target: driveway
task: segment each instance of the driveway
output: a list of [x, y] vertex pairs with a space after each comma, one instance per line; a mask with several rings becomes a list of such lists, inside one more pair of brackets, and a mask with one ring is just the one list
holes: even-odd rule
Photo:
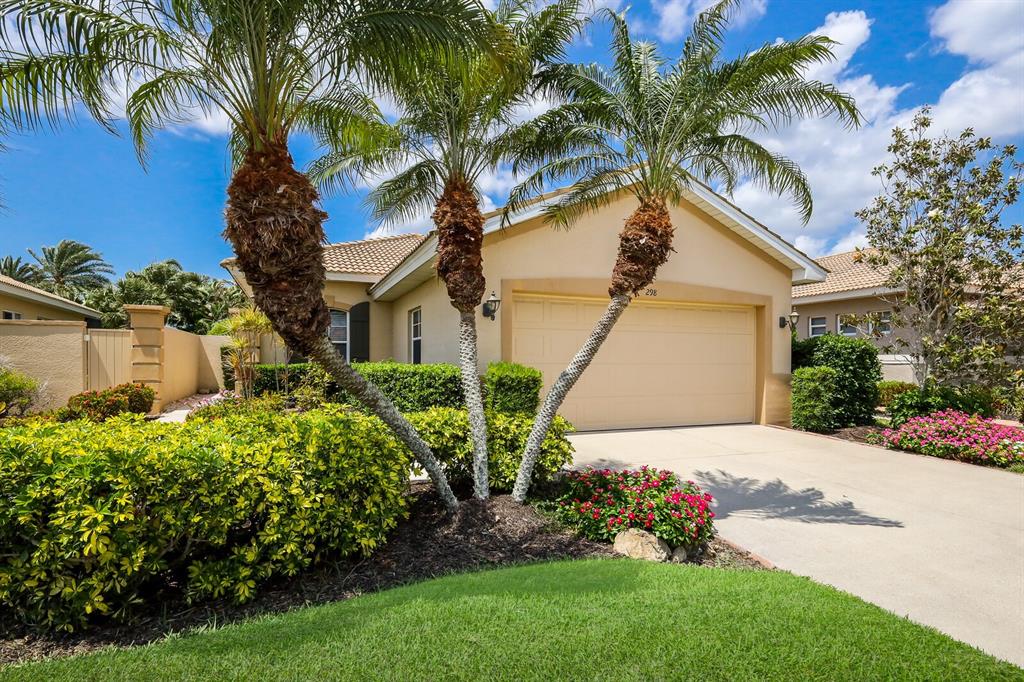
[[899, 615], [929, 626], [1024, 667], [1024, 475], [902, 453], [774, 427], [740, 425], [586, 433], [572, 435], [578, 466], [634, 467], [643, 464], [675, 470], [682, 478], [695, 480], [716, 497], [716, 525], [722, 536], [771, 561], [779, 567], [854, 594]]

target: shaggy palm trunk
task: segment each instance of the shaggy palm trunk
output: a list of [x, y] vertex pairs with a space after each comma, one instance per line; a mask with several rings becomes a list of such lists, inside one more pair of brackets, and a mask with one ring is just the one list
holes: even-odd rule
[[317, 360], [340, 386], [351, 392], [393, 430], [429, 474], [446, 505], [453, 510], [457, 504], [444, 474], [427, 445], [389, 400], [359, 375], [338, 355], [326, 337], [330, 316], [322, 295], [325, 273], [322, 257], [322, 246], [325, 240], [322, 224], [327, 215], [316, 207], [318, 194], [306, 176], [296, 171], [285, 140], [280, 139], [262, 149], [249, 151], [229, 183], [225, 236], [231, 241], [240, 267], [253, 291], [254, 302], [267, 316], [288, 347]]
[[610, 303], [583, 345], [560, 375], [546, 396], [536, 415], [525, 449], [513, 491], [513, 498], [519, 502], [524, 502], [530, 487], [533, 471], [544, 440], [558, 410], [569, 392], [592, 361], [614, 326], [634, 296], [652, 283], [660, 266], [667, 260], [672, 248], [673, 229], [665, 202], [658, 200], [649, 200], [642, 203], [628, 218], [620, 235], [620, 244], [609, 290]]
[[481, 302], [485, 289], [485, 281], [482, 265], [483, 217], [475, 194], [467, 184], [458, 180], [449, 180], [437, 202], [433, 217], [438, 235], [438, 252], [437, 271], [447, 288], [451, 303], [460, 313], [459, 333], [461, 382], [468, 412], [474, 454], [473, 463], [474, 496], [479, 499], [489, 498], [487, 429], [477, 364], [476, 308]]

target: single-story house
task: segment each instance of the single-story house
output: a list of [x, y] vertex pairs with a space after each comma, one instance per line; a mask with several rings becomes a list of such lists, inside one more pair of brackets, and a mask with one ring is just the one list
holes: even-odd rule
[[[788, 326], [793, 285], [824, 281], [826, 272], [818, 263], [705, 186], [696, 184], [672, 210], [676, 251], [661, 269], [658, 280], [631, 304], [592, 364], [564, 404], [561, 413], [582, 430], [730, 423], [789, 423], [790, 332]], [[624, 193], [568, 230], [556, 230], [544, 221], [540, 209], [558, 193], [552, 193], [515, 215], [504, 229], [497, 211], [486, 216], [483, 258], [489, 293], [501, 300], [494, 322], [480, 313], [478, 328], [480, 370], [496, 360], [515, 361], [542, 370], [547, 388], [577, 350], [608, 303], [607, 289], [623, 222], [636, 206], [635, 199]], [[330, 245], [323, 254], [328, 273], [323, 296], [332, 310], [331, 337], [351, 361], [392, 359], [412, 363], [458, 362], [458, 317], [435, 270], [436, 234], [396, 236]], [[238, 283], [247, 289], [242, 275], [231, 259], [223, 263]]]
[[0, 320], [59, 320], [84, 321], [90, 326], [99, 326], [101, 313], [76, 302], [0, 274]]

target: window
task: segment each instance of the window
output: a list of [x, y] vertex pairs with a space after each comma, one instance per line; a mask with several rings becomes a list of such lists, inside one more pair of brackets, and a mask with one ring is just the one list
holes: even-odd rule
[[2, 313], [2, 320], [18, 320], [22, 319], [22, 313], [4, 310]]
[[420, 308], [415, 308], [409, 312], [409, 356], [412, 364], [421, 364], [422, 360], [422, 312]]
[[839, 334], [849, 337], [855, 337], [859, 334], [852, 315], [837, 315], [837, 330]]
[[331, 320], [329, 330], [329, 338], [332, 343], [340, 354], [347, 360], [349, 359], [349, 316], [347, 311], [335, 310], [330, 310]]
[[892, 330], [892, 315], [891, 311], [881, 311], [870, 313], [872, 320], [869, 326], [870, 331], [874, 334], [876, 333], [883, 336], [891, 334]]
[[823, 316], [819, 317], [810, 317], [808, 321], [809, 325], [809, 337], [814, 337], [824, 335], [827, 331], [827, 318]]

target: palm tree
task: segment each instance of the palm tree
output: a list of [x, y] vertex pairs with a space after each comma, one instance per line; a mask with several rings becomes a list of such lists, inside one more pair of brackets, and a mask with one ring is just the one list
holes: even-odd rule
[[0, 274], [30, 285], [34, 285], [39, 283], [41, 278], [40, 272], [36, 266], [23, 260], [21, 257], [13, 257], [8, 255], [0, 259]]
[[748, 178], [770, 192], [792, 195], [806, 223], [812, 211], [812, 199], [806, 177], [792, 160], [770, 151], [746, 135], [752, 131], [767, 131], [797, 118], [815, 115], [835, 115], [849, 125], [859, 125], [860, 116], [853, 99], [833, 86], [804, 78], [806, 67], [833, 59], [831, 39], [812, 35], [790, 42], [780, 41], [726, 61], [722, 56], [722, 38], [735, 0], [724, 0], [697, 16], [679, 59], [670, 66], [650, 43], [632, 42], [624, 17], [611, 12], [613, 62], [609, 71], [599, 66], [563, 66], [550, 75], [547, 85], [564, 103], [519, 130], [521, 142], [516, 167], [536, 166], [532, 175], [512, 191], [505, 216], [518, 209], [550, 181], [570, 175], [578, 178], [569, 190], [545, 208], [546, 217], [557, 226], [568, 226], [582, 215], [609, 203], [621, 192], [633, 194], [639, 205], [625, 221], [611, 278], [609, 305], [586, 341], [554, 383], [542, 402], [529, 437], [512, 496], [519, 501], [525, 500], [540, 445], [560, 404], [594, 357], [633, 297], [649, 285], [673, 249], [673, 228], [668, 206], [679, 202], [693, 178], [717, 183], [730, 192], [741, 178]]
[[40, 286], [60, 296], [78, 301], [89, 291], [101, 288], [109, 284], [108, 275], [114, 274], [114, 269], [103, 258], [101, 254], [85, 244], [74, 240], [62, 240], [55, 246], [44, 246], [40, 249], [41, 255], [30, 249], [29, 254], [36, 260]]
[[381, 119], [375, 126], [363, 128], [362, 135], [324, 141], [335, 148], [312, 165], [311, 175], [324, 191], [336, 191], [360, 179], [371, 181], [390, 175], [366, 197], [374, 218], [388, 225], [417, 218], [431, 208], [438, 239], [437, 272], [446, 285], [451, 304], [459, 311], [461, 381], [469, 414], [474, 451], [474, 495], [481, 500], [489, 496], [486, 423], [478, 371], [476, 313], [486, 289], [482, 261], [483, 219], [478, 181], [482, 174], [496, 169], [508, 157], [509, 139], [506, 132], [532, 96], [535, 72], [563, 55], [566, 45], [582, 25], [578, 0], [560, 0], [534, 12], [535, 0], [502, 0], [491, 16], [497, 25], [504, 26], [512, 37], [514, 53], [507, 63], [499, 65], [485, 54], [469, 55], [454, 60], [440, 53], [421, 60], [415, 74], [404, 74], [384, 86], [402, 113], [393, 125]]
[[15, 26], [23, 43], [32, 47], [43, 41], [45, 49], [12, 56], [0, 69], [0, 99], [18, 114], [10, 118], [20, 127], [72, 115], [78, 101], [97, 119], [111, 128], [110, 90], [117, 83], [128, 90], [127, 123], [141, 159], [152, 131], [199, 112], [219, 111], [232, 123], [231, 153], [236, 164], [228, 189], [225, 231], [259, 306], [288, 345], [322, 364], [337, 382], [389, 425], [431, 476], [440, 495], [452, 509], [457, 503], [431, 450], [395, 406], [340, 358], [326, 336], [330, 316], [321, 295], [325, 277], [322, 255], [324, 213], [317, 207], [318, 195], [306, 176], [296, 170], [287, 146], [291, 133], [308, 132], [321, 139], [340, 137], [348, 126], [380, 115], [375, 104], [356, 86], [359, 81], [373, 82], [412, 69], [423, 50], [460, 50], [495, 45], [496, 34], [475, 0], [123, 0], [97, 4], [55, 0], [0, 0], [0, 14], [18, 13], [13, 21], [0, 24], [7, 33]]

